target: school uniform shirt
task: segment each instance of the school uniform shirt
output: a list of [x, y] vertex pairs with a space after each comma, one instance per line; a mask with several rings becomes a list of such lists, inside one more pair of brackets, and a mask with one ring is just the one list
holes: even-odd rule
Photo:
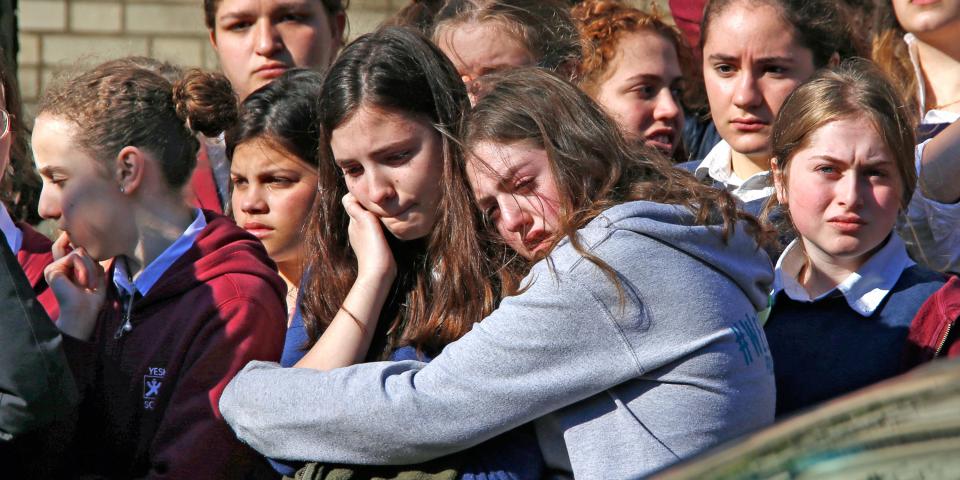
[[922, 304], [946, 282], [946, 275], [920, 267], [908, 256], [903, 242], [894, 232], [878, 251], [856, 272], [852, 273], [832, 290], [812, 299], [797, 279], [804, 261], [799, 239], [791, 242], [777, 262], [769, 317], [764, 327], [774, 364], [777, 390], [777, 417], [782, 416], [899, 374], [903, 369], [902, 356], [910, 326]]
[[129, 277], [123, 257], [115, 260], [110, 272], [106, 304], [90, 341], [67, 338], [64, 343], [83, 398], [73, 456], [67, 460], [70, 472], [120, 478], [235, 478], [266, 465], [254, 452], [236, 440], [221, 417], [218, 406], [219, 396], [232, 376], [251, 360], [276, 360], [280, 357], [286, 323], [285, 286], [260, 242], [224, 217], [198, 209], [197, 217], [184, 234], [134, 279]]
[[52, 247], [52, 241], [23, 222], [14, 222], [5, 208], [0, 207], [0, 229], [6, 237], [6, 242], [10, 249], [16, 257], [30, 284], [37, 299], [52, 320], [57, 320], [59, 313], [59, 307], [52, 290], [48, 288], [43, 272], [46, 266], [53, 262]]
[[728, 143], [722, 140], [714, 146], [703, 160], [693, 170], [694, 175], [701, 181], [712, 179], [717, 186], [725, 189], [741, 200], [745, 204], [759, 200], [764, 200], [774, 193], [773, 180], [769, 171], [759, 172], [746, 179], [741, 179], [733, 172], [731, 156], [733, 151]]

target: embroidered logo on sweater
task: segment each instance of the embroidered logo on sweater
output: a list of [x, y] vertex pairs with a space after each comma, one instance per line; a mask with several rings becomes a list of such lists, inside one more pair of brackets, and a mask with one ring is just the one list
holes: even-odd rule
[[768, 371], [773, 374], [773, 363], [765, 335], [762, 328], [758, 323], [757, 318], [749, 315], [745, 315], [743, 320], [739, 321], [735, 326], [731, 327], [736, 342], [746, 364], [750, 365], [757, 359], [763, 360]]
[[144, 376], [143, 398], [145, 410], [153, 410], [156, 406], [156, 401], [163, 383], [166, 373], [165, 368], [157, 367], [148, 367], [148, 374]]

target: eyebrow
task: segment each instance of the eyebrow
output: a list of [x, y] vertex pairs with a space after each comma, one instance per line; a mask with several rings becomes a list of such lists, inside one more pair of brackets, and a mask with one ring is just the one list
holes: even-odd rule
[[646, 73], [640, 73], [628, 78], [627, 77], [627, 82], [633, 82], [641, 80], [654, 81], [658, 82], [662, 82], [662, 77], [658, 75]]
[[[772, 63], [793, 63], [795, 58], [788, 56], [765, 56], [763, 57], [759, 57], [754, 60], [754, 63], [759, 63], [763, 64]], [[740, 58], [739, 56], [720, 54], [712, 54], [707, 58], [711, 61], [738, 63]]]
[[[413, 136], [401, 139], [385, 145], [378, 148], [369, 153], [369, 157], [377, 157], [382, 155], [386, 152], [402, 148], [412, 147], [411, 143], [416, 140]], [[338, 165], [351, 162], [355, 162], [356, 160], [352, 158], [338, 158], [334, 157], [334, 162]]]
[[[248, 9], [238, 9], [231, 11], [227, 11], [222, 14], [217, 16], [215, 20], [222, 21], [238, 18], [245, 18], [253, 16], [258, 16], [258, 14], [252, 12]], [[283, 2], [278, 0], [276, 10], [281, 14], [288, 13], [292, 11], [298, 11], [302, 10], [307, 6], [304, 2], [292, 1]]]
[[40, 175], [51, 179], [53, 175], [57, 173], [62, 173], [65, 171], [59, 167], [49, 166], [45, 166], [37, 170]]
[[[509, 167], [503, 175], [500, 175], [495, 172], [493, 172], [499, 176], [497, 183], [497, 189], [505, 190], [504, 186], [508, 184], [510, 180], [514, 177], [519, 170], [525, 166], [525, 164], [514, 164], [513, 166]], [[483, 196], [475, 196], [475, 201], [479, 204], [481, 204], [493, 197], [489, 195]], [[494, 169], [486, 165], [483, 166], [490, 171], [493, 171]]]

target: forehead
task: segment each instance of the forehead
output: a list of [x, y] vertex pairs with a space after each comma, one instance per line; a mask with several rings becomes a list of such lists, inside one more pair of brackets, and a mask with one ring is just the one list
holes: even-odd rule
[[440, 31], [439, 47], [451, 59], [460, 74], [475, 74], [486, 68], [508, 66], [523, 66], [532, 62], [531, 54], [520, 40], [499, 23], [494, 21], [460, 23], [447, 26]]
[[736, 56], [751, 52], [756, 55], [765, 54], [783, 56], [791, 54], [793, 50], [805, 47], [799, 43], [794, 27], [783, 19], [779, 10], [773, 6], [765, 3], [742, 0], [729, 5], [718, 13], [710, 22], [703, 48], [705, 58], [712, 54], [722, 54]]
[[231, 162], [231, 171], [252, 175], [260, 171], [283, 169], [294, 170], [303, 170], [314, 171], [313, 167], [289, 151], [277, 142], [263, 137], [246, 141], [236, 146]]
[[428, 122], [416, 116], [400, 112], [363, 105], [331, 132], [330, 146], [336, 158], [361, 158], [381, 147], [399, 141], [413, 137], [423, 137], [437, 133]]
[[517, 142], [509, 144], [503, 144], [490, 141], [484, 141], [478, 143], [469, 149], [467, 156], [467, 175], [478, 194], [498, 188], [502, 180], [513, 172], [532, 165], [538, 167], [545, 166], [548, 161], [545, 151], [527, 142]]
[[859, 162], [896, 162], [893, 154], [874, 124], [870, 119], [864, 116], [849, 118], [843, 118], [825, 123], [808, 135], [805, 144], [793, 157], [802, 159], [813, 158], [819, 156], [829, 156], [836, 160], [850, 163]]
[[217, 16], [257, 12], [267, 12], [284, 9], [285, 10], [322, 6], [321, 0], [221, 0], [217, 6], [216, 11]]
[[616, 52], [608, 68], [608, 73], [611, 78], [629, 78], [639, 75], [654, 75], [665, 79], [669, 82], [682, 76], [676, 50], [672, 42], [655, 32], [647, 30], [623, 34], [616, 45]]

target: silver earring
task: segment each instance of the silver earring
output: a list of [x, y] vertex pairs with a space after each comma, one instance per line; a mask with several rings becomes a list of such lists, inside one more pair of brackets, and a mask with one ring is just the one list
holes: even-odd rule
[[124, 186], [121, 185], [119, 190], [121, 194], [125, 194], [125, 190]]

